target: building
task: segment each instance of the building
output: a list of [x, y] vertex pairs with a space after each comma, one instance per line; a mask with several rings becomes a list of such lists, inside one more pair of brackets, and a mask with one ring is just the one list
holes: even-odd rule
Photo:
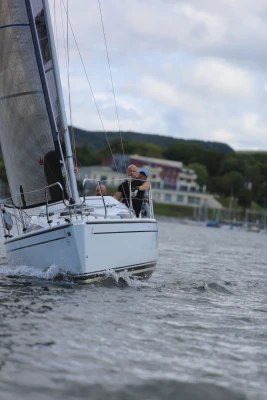
[[126, 175], [122, 173], [115, 171], [109, 167], [95, 166], [90, 166], [86, 167], [81, 167], [78, 169], [77, 178], [78, 181], [84, 181], [84, 179], [90, 179], [85, 184], [85, 190], [86, 194], [93, 194], [95, 188], [99, 181], [100, 182], [109, 188], [117, 188], [120, 183], [125, 179]]
[[[166, 189], [162, 183], [161, 176], [162, 167], [153, 167], [145, 165], [145, 167], [150, 173], [149, 179], [153, 188], [152, 196], [154, 201], [156, 202], [175, 205], [186, 206], [197, 208], [203, 207], [221, 209], [222, 207], [220, 203], [210, 194], [194, 191], [179, 189]], [[91, 180], [91, 189], [94, 190], [98, 182], [105, 184], [108, 188], [114, 188], [114, 194], [121, 181], [125, 179], [126, 175], [125, 173], [114, 171], [111, 167], [95, 166], [89, 167], [80, 167], [77, 175], [77, 179], [82, 181], [86, 178]], [[90, 190], [85, 191], [89, 194]], [[112, 191], [110, 194], [113, 195]]]
[[183, 190], [194, 191], [198, 189], [197, 180], [197, 176], [194, 170], [184, 167], [182, 162], [167, 160], [136, 155], [130, 155], [126, 156], [115, 154], [113, 160], [109, 158], [103, 160], [102, 165], [110, 167], [121, 172], [125, 172], [125, 165], [135, 164], [139, 168], [145, 168], [149, 171], [151, 183], [153, 188], [169, 189], [176, 190]]
[[186, 206], [194, 208], [198, 208], [205, 207], [203, 208], [223, 209], [222, 205], [215, 199], [213, 195], [205, 193], [199, 192], [193, 192], [177, 190], [164, 189], [153, 189], [153, 199], [155, 202], [174, 205]]

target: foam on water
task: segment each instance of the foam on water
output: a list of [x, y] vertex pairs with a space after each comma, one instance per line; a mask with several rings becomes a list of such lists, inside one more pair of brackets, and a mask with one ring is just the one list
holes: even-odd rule
[[[72, 281], [72, 277], [70, 273], [63, 271], [56, 264], [52, 264], [49, 268], [43, 269], [22, 265], [14, 267], [6, 266], [4, 268], [0, 268], [0, 276], [25, 277], [36, 278], [40, 279], [49, 280]], [[108, 278], [112, 278], [116, 284], [119, 284], [119, 281], [123, 281], [130, 287], [137, 289], [148, 286], [150, 285], [147, 282], [141, 281], [136, 277], [129, 277], [126, 271], [124, 271], [117, 273], [112, 270], [107, 270], [104, 275]]]
[[129, 276], [126, 271], [118, 272], [118, 273], [113, 270], [108, 270], [105, 272], [105, 276], [108, 277], [113, 278], [116, 283], [118, 284], [120, 279], [127, 283], [127, 285], [136, 289], [138, 289], [142, 287], [146, 287], [150, 285], [148, 284], [150, 283], [139, 280], [137, 277], [129, 277]]
[[57, 265], [53, 264], [48, 268], [44, 270], [24, 265], [22, 265], [14, 267], [7, 266], [3, 268], [0, 269], [0, 275], [8, 276], [25, 277], [35, 277], [41, 279], [52, 280], [56, 278], [58, 276], [62, 276], [62, 271]]

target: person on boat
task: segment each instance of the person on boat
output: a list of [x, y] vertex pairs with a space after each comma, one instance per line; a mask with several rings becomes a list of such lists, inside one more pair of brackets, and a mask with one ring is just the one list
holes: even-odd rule
[[[149, 172], [145, 169], [140, 169], [139, 172], [139, 179], [140, 179], [144, 182], [146, 181], [149, 175]], [[149, 190], [145, 190], [144, 195], [144, 200], [149, 200]], [[150, 185], [149, 183], [149, 187], [150, 189]]]
[[[144, 199], [142, 203], [141, 210], [141, 216], [146, 218], [150, 217], [150, 213], [149, 198], [149, 190], [145, 190], [144, 193]], [[144, 182], [146, 181], [149, 175], [149, 172], [145, 169], [140, 169], [139, 172], [139, 179], [140, 179]], [[150, 189], [150, 185], [149, 183], [149, 187]]]
[[104, 196], [107, 195], [107, 190], [105, 186], [106, 185], [100, 184], [102, 185], [97, 185], [95, 190], [96, 192], [96, 196], [102, 196], [100, 195]]
[[128, 179], [121, 183], [118, 187], [117, 191], [113, 197], [117, 200], [121, 200], [129, 209], [132, 202], [132, 207], [137, 217], [139, 217], [144, 197], [145, 190], [149, 190], [150, 186], [148, 182], [145, 182], [139, 179], [138, 168], [134, 165], [130, 165], [127, 170]]

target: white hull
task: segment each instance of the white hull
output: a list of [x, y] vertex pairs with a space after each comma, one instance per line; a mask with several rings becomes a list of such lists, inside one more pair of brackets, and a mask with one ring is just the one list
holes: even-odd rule
[[9, 266], [25, 265], [45, 270], [54, 264], [63, 272], [72, 274], [75, 279], [91, 282], [116, 273], [126, 272], [128, 276], [134, 275], [145, 278], [149, 277], [155, 268], [158, 256], [157, 251], [158, 234], [157, 229], [157, 222], [153, 219], [119, 219], [113, 218], [78, 219], [69, 223], [64, 221], [53, 226], [49, 226], [13, 237], [7, 239], [5, 243]]

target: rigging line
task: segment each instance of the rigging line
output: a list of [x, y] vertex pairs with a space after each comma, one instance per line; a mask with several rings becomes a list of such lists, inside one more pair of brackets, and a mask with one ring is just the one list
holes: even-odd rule
[[60, 1], [61, 18], [62, 28], [63, 36], [64, 48], [65, 54], [66, 70], [67, 72], [67, 52], [66, 48], [65, 33], [63, 20], [62, 5], [62, 1]]
[[[72, 27], [72, 26], [67, 14], [67, 17], [68, 23], [71, 29], [73, 36], [79, 55], [84, 71], [93, 99], [102, 127], [103, 131], [105, 135], [108, 145], [110, 151], [112, 156], [113, 162], [118, 173], [118, 168], [113, 154], [109, 139], [108, 138], [100, 112], [94, 94], [88, 75], [83, 60], [77, 41]], [[66, 13], [66, 8], [64, 2], [62, 1], [65, 11]]]
[[[77, 171], [77, 167], [76, 148], [75, 139], [73, 125], [72, 115], [71, 96], [70, 77], [70, 68], [69, 49], [69, 25], [67, 21], [67, 74], [68, 88], [69, 108], [70, 115], [71, 133], [72, 145], [74, 164], [75, 164], [75, 168]], [[67, 0], [67, 20], [68, 22], [69, 8], [69, 0]]]
[[120, 138], [122, 149], [124, 159], [125, 171], [126, 173], [127, 171], [126, 162], [124, 149], [121, 131], [120, 123], [119, 119], [118, 110], [114, 87], [112, 74], [111, 69], [110, 61], [107, 43], [104, 25], [102, 13], [100, 0], [98, 0], [99, 9], [100, 13], [102, 28], [104, 39], [106, 51], [107, 58], [109, 69], [110, 77], [112, 88], [114, 102], [116, 113], [118, 124]]

